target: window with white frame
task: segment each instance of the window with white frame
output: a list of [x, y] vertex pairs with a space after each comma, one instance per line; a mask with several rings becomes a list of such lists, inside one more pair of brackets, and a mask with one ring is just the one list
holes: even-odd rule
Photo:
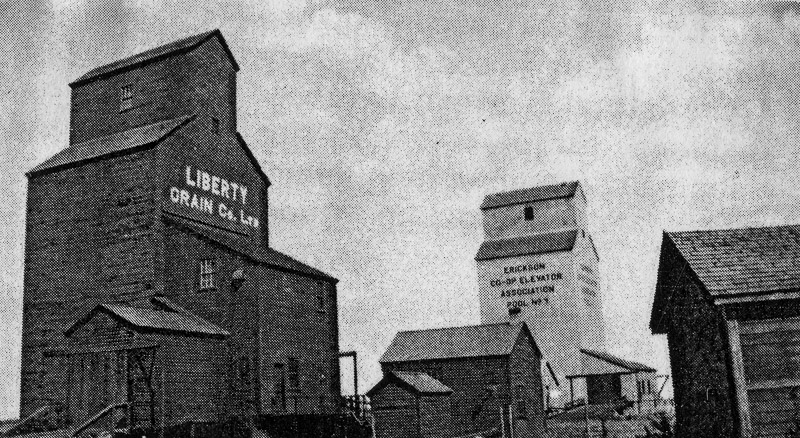
[[210, 259], [204, 259], [200, 261], [200, 289], [209, 289], [214, 287], [215, 265], [214, 260]]
[[120, 88], [120, 111], [125, 111], [133, 107], [133, 85], [125, 85]]

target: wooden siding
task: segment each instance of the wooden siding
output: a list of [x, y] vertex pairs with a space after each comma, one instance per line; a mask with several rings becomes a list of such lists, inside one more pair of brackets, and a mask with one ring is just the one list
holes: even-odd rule
[[228, 351], [224, 341], [194, 336], [186, 336], [139, 332], [128, 328], [105, 314], [98, 313], [68, 338], [68, 349], [60, 357], [66, 357], [65, 380], [70, 417], [74, 423], [79, 423], [91, 417], [110, 404], [125, 402], [130, 403], [129, 413], [136, 425], [148, 426], [152, 420], [156, 426], [172, 425], [190, 421], [214, 421], [222, 419], [228, 414], [225, 397], [228, 380], [225, 365]]
[[[69, 400], [68, 356], [42, 353], [67, 349], [62, 330], [101, 302], [136, 303], [158, 293], [232, 333], [224, 343], [198, 338], [174, 339], [153, 333], [132, 335], [133, 339], [158, 345], [153, 373], [165, 395], [156, 405], [165, 421], [234, 414], [243, 415], [293, 411], [304, 413], [332, 413], [338, 404], [339, 382], [337, 295], [335, 280], [322, 280], [258, 264], [185, 228], [172, 227], [163, 221], [163, 198], [177, 166], [193, 164], [207, 171], [228, 172], [250, 186], [248, 197], [256, 204], [251, 213], [259, 217], [259, 231], [247, 234], [219, 231], [245, 249], [267, 246], [267, 185], [236, 138], [236, 75], [217, 39], [213, 37], [194, 50], [77, 86], [72, 91], [70, 145], [181, 115], [196, 114], [196, 118], [155, 148], [106, 157], [29, 178], [23, 309], [21, 416], [30, 415], [36, 408]], [[131, 347], [130, 340], [101, 334], [78, 332], [72, 335], [95, 347], [81, 353], [105, 367], [105, 359], [112, 360], [111, 352]], [[298, 391], [291, 394], [298, 403], [273, 405], [272, 396], [287, 376], [276, 373], [275, 364], [287, 365], [292, 358], [298, 360]], [[202, 258], [216, 260], [216, 286], [201, 290], [197, 268]], [[119, 108], [120, 86], [133, 85], [133, 105], [122, 113]], [[210, 132], [211, 117], [220, 120], [220, 135]], [[243, 281], [232, 281], [237, 269], [243, 272]], [[320, 293], [325, 299], [322, 309], [317, 302]]]
[[[90, 139], [184, 115], [195, 114], [206, 116], [212, 114], [220, 120], [221, 130], [236, 131], [235, 103], [236, 75], [217, 39], [213, 38], [194, 50], [108, 77], [78, 86], [72, 90], [71, 109], [70, 144], [79, 143]], [[120, 111], [120, 91], [122, 86], [131, 86], [133, 95], [132, 108], [125, 111]]]
[[52, 402], [43, 391], [55, 370], [42, 364], [42, 351], [49, 349], [58, 349], [63, 339], [62, 329], [84, 314], [98, 302], [122, 300], [152, 289], [154, 284], [153, 267], [156, 251], [153, 218], [156, 205], [153, 181], [154, 156], [151, 152], [145, 151], [36, 177], [29, 179], [23, 308], [21, 416], [28, 415], [38, 407]]
[[416, 397], [406, 390], [390, 383], [371, 397], [371, 405], [373, 414], [375, 418], [375, 432], [376, 438], [398, 438], [407, 437], [411, 438], [420, 437], [420, 432], [418, 410], [418, 401]]
[[[544, 391], [541, 376], [541, 358], [537, 356], [524, 333], [520, 333], [515, 346], [509, 359], [510, 383], [512, 393], [512, 408], [515, 436], [524, 437], [530, 436], [535, 437], [543, 436], [545, 424]], [[520, 412], [520, 398], [519, 387], [523, 388], [525, 409], [526, 413]]]
[[510, 402], [508, 363], [508, 356], [491, 358], [471, 358], [383, 364], [384, 373], [392, 370], [425, 372], [454, 390], [450, 400], [453, 404], [451, 433], [455, 436], [496, 427], [500, 422], [500, 408]]
[[[537, 436], [543, 432], [544, 424], [544, 407], [540, 360], [525, 337], [521, 334], [511, 355], [507, 356], [387, 363], [382, 366], [384, 373], [392, 370], [425, 372], [455, 391], [450, 397], [450, 414], [452, 418], [449, 433], [454, 436], [497, 427], [501, 424], [501, 410], [510, 404], [514, 410], [515, 429], [519, 436]], [[520, 398], [523, 398], [526, 415], [519, 416]], [[518, 386], [522, 388], [523, 397], [517, 397]]]
[[746, 386], [749, 415], [754, 436], [767, 437], [784, 437], [791, 428], [795, 426], [794, 420], [800, 417], [800, 318], [770, 320], [742, 321], [739, 324], [741, 351]]
[[[337, 406], [340, 387], [339, 377], [337, 300], [336, 287], [332, 282], [319, 280], [303, 275], [280, 271], [255, 263], [189, 231], [168, 226], [166, 230], [165, 275], [170, 299], [231, 332], [229, 365], [233, 378], [230, 399], [237, 412], [269, 414], [300, 413], [332, 413]], [[206, 257], [216, 261], [217, 270], [215, 288], [199, 289], [198, 262]], [[287, 384], [289, 359], [298, 359], [299, 392]], [[242, 270], [245, 280], [240, 285], [231, 281], [235, 270]], [[319, 309], [318, 293], [325, 297], [325, 308]]]
[[729, 373], [728, 362], [728, 344], [725, 317], [720, 309], [711, 303], [685, 265], [674, 253], [662, 254], [660, 270], [665, 274], [665, 284], [672, 288], [671, 302], [665, 312], [664, 321], [668, 322], [667, 335], [674, 390], [677, 436], [702, 436], [727, 437], [734, 436], [735, 398], [733, 394], [732, 377]]

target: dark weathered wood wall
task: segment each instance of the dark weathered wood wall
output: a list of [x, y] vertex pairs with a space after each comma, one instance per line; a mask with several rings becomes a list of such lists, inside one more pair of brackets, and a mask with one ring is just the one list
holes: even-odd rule
[[791, 428], [796, 427], [794, 423], [795, 419], [800, 419], [800, 319], [787, 319], [740, 321], [740, 334], [744, 371], [746, 380], [751, 426], [755, 436], [770, 437], [784, 437]]

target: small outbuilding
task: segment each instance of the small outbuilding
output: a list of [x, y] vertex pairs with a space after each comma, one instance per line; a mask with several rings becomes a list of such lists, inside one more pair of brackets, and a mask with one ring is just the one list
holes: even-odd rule
[[655, 295], [650, 324], [653, 334], [667, 334], [676, 406], [676, 436], [705, 437], [784, 437], [796, 429], [800, 411], [800, 226], [770, 227], [686, 232], [666, 232], [663, 236]]
[[574, 395], [574, 387], [577, 380], [586, 386], [587, 404], [612, 404], [627, 403], [641, 411], [653, 406], [653, 400], [657, 396], [656, 381], [656, 370], [646, 365], [620, 358], [609, 353], [585, 349], [580, 349], [580, 368], [574, 373], [567, 376], [570, 386], [570, 401], [573, 406], [576, 401]]
[[439, 438], [448, 437], [449, 425], [452, 420], [450, 413], [450, 396], [453, 390], [427, 374], [419, 372], [392, 371], [385, 374], [381, 381], [366, 394], [370, 397], [373, 415], [375, 419], [375, 438]]
[[163, 297], [157, 296], [137, 306], [122, 304], [99, 304], [66, 330], [66, 349], [46, 352], [46, 360], [59, 366], [64, 392], [60, 398], [69, 401], [66, 407], [72, 418], [84, 420], [93, 418], [94, 428], [102, 424], [107, 428], [144, 429], [182, 423], [211, 423], [223, 420], [224, 390], [227, 385], [227, 342], [229, 332], [180, 307]]
[[[452, 390], [449, 400], [449, 436], [459, 436], [482, 431], [495, 431], [510, 436], [541, 437], [544, 429], [544, 405], [541, 366], [542, 355], [527, 325], [523, 322], [518, 322], [399, 332], [380, 360], [385, 377], [397, 372], [424, 373]], [[380, 419], [376, 418], [376, 428], [381, 429]]]

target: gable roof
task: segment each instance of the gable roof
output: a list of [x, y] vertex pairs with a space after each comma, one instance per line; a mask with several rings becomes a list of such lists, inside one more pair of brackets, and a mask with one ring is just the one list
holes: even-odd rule
[[220, 232], [207, 225], [165, 212], [162, 216], [164, 221], [195, 234], [203, 238], [242, 255], [254, 261], [282, 270], [294, 272], [330, 281], [339, 282], [336, 278], [322, 271], [312, 267], [274, 249], [260, 245], [256, 246], [245, 244], [241, 241], [242, 237], [235, 238], [226, 233]]
[[129, 70], [138, 67], [181, 53], [187, 52], [197, 47], [209, 39], [214, 37], [218, 38], [235, 71], [239, 71], [239, 66], [235, 59], [219, 29], [215, 29], [172, 42], [134, 55], [114, 62], [97, 67], [84, 74], [68, 85], [73, 88], [91, 81], [110, 76], [125, 70]]
[[779, 226], [771, 227], [665, 233], [712, 296], [717, 295], [748, 294], [780, 290], [800, 290], [800, 226]]
[[83, 317], [77, 321], [64, 332], [69, 337], [73, 332], [88, 322], [99, 312], [105, 313], [120, 321], [140, 330], [151, 330], [193, 335], [204, 335], [222, 338], [230, 336], [229, 332], [210, 322], [186, 310], [173, 305], [167, 299], [155, 299], [160, 309], [134, 307], [129, 305], [121, 304], [99, 304]]
[[659, 320], [674, 285], [668, 284], [669, 270], [681, 266], [700, 283], [703, 289], [715, 303], [729, 302], [745, 298], [754, 301], [793, 296], [787, 295], [800, 292], [800, 225], [782, 226], [681, 232], [664, 232], [662, 243], [655, 297], [651, 317], [651, 329], [660, 330]]
[[580, 349], [580, 369], [567, 377], [578, 377], [594, 375], [623, 374], [629, 374], [641, 372], [657, 372], [654, 368], [648, 366], [640, 363], [626, 360], [618, 357], [606, 352], [586, 349]]
[[153, 145], [164, 139], [195, 118], [192, 116], [182, 116], [173, 119], [165, 120], [96, 138], [72, 145], [57, 153], [33, 168], [26, 174], [30, 177], [35, 175], [53, 171], [81, 163], [92, 159], [115, 154], [129, 152], [138, 148]]
[[489, 240], [483, 242], [480, 247], [476, 255], [475, 259], [479, 261], [501, 258], [564, 251], [571, 251], [574, 247], [578, 233], [577, 229], [567, 230], [505, 239]]
[[541, 358], [541, 353], [526, 324], [497, 323], [493, 324], [398, 332], [395, 337], [381, 358], [379, 363], [388, 363], [440, 359], [447, 359], [477, 357], [506, 356], [511, 354], [521, 332], [528, 336], [537, 355]]
[[371, 397], [390, 383], [394, 383], [403, 388], [418, 395], [448, 395], [453, 393], [453, 390], [428, 374], [420, 372], [394, 371], [390, 371], [383, 376], [382, 380], [366, 393], [367, 396]]
[[579, 185], [579, 181], [571, 181], [558, 184], [541, 186], [509, 191], [486, 195], [480, 207], [481, 210], [525, 203], [564, 198], [570, 198], [574, 196]]

